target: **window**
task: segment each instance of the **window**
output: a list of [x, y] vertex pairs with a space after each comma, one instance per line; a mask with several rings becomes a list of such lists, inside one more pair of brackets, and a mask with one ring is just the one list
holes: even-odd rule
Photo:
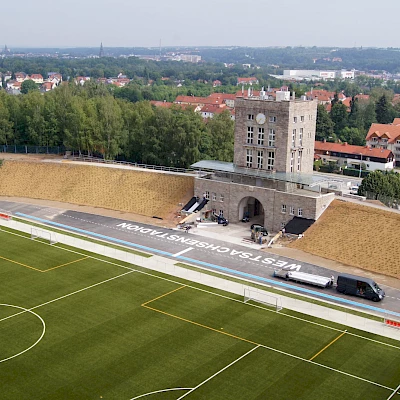
[[303, 212], [302, 208], [299, 208], [298, 211], [298, 216], [301, 217], [303, 216]]
[[252, 114], [248, 114], [247, 117], [248, 120], [254, 120], [254, 115]]
[[276, 123], [277, 121], [277, 117], [275, 116], [270, 116], [269, 118], [269, 122]]
[[290, 206], [289, 210], [289, 214], [292, 215], [294, 215], [294, 207], [292, 206]]
[[220, 202], [224, 202], [224, 194], [220, 194]]
[[293, 120], [294, 123], [297, 123], [297, 117], [294, 117]]
[[258, 151], [257, 160], [257, 168], [262, 169], [263, 167], [263, 151]]
[[294, 166], [295, 152], [291, 152], [290, 167], [290, 172], [293, 173], [294, 171]]
[[247, 143], [249, 144], [253, 144], [253, 129], [254, 131], [253, 127], [247, 127]]
[[[378, 140], [378, 138], [377, 137], [373, 137], [372, 140], [372, 142], [377, 142]], [[399, 142], [398, 140], [397, 142]]]
[[264, 128], [258, 128], [258, 145], [264, 145]]
[[219, 211], [219, 216], [223, 217], [224, 216], [224, 212], [221, 208]]
[[216, 194], [214, 191], [212, 194], [212, 200], [215, 201], [216, 201]]
[[300, 151], [298, 152], [297, 165], [297, 171], [300, 172], [301, 170], [301, 165], [302, 151]]
[[212, 212], [215, 216], [217, 214], [217, 210], [214, 208], [213, 207]]
[[311, 132], [308, 132], [308, 138], [311, 138], [312, 134], [311, 136]]
[[400, 144], [400, 140], [398, 140], [397, 139], [396, 144]]
[[273, 170], [274, 166], [275, 151], [270, 151], [268, 152], [267, 165], [267, 170]]
[[268, 146], [273, 147], [275, 146], [275, 130], [273, 129], [269, 129], [268, 140]]
[[304, 116], [301, 116], [300, 119], [301, 122], [304, 122], [305, 119]]
[[300, 128], [299, 133], [299, 145], [302, 146], [303, 144], [302, 139], [303, 141], [303, 128]]
[[210, 199], [210, 195], [209, 191], [206, 191], [204, 196], [205, 198], [205, 199], [209, 200]]
[[281, 212], [284, 213], [286, 213], [286, 205], [284, 204], [282, 204]]
[[292, 147], [295, 147], [296, 135], [296, 129], [293, 129], [292, 134]]
[[246, 154], [246, 167], [251, 168], [252, 166], [253, 156], [252, 151], [251, 149], [247, 149]]

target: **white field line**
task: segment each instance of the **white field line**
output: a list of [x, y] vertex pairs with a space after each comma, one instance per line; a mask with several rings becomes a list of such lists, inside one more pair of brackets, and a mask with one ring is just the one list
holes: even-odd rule
[[397, 393], [398, 392], [400, 388], [400, 383], [399, 385], [391, 394], [387, 399], [388, 400], [392, 399]]
[[[159, 279], [180, 285], [183, 283], [171, 279], [155, 275], [151, 273], [134, 269], [123, 265], [98, 258], [91, 256], [87, 257], [95, 260], [113, 265], [126, 269], [133, 271]], [[220, 294], [216, 293], [190, 285], [185, 285], [189, 288], [210, 294], [216, 296], [240, 303], [252, 307], [261, 309], [270, 312], [276, 313], [276, 311], [270, 310], [255, 304], [245, 303], [241, 300], [236, 299]], [[331, 330], [336, 331], [341, 333], [343, 330], [312, 321], [299, 317], [287, 314], [280, 313], [280, 315], [297, 320], [321, 327]], [[400, 351], [400, 346], [397, 346], [377, 340], [365, 337], [361, 335], [350, 332], [347, 332], [347, 335], [349, 335], [382, 345], [396, 349]], [[47, 243], [41, 243], [48, 246], [56, 247], [61, 250], [84, 256], [88, 255], [77, 251], [72, 250], [63, 248], [56, 245], [51, 245]], [[25, 239], [30, 240], [28, 237], [11, 232], [3, 231], [3, 232], [18, 236]]]
[[134, 400], [148, 396], [154, 394], [166, 392], [173, 391], [191, 390], [193, 388], [169, 388], [171, 389], [166, 389], [155, 391], [140, 395], [129, 400]]
[[209, 381], [213, 378], [227, 369], [231, 366], [239, 361], [260, 347], [260, 345], [258, 345], [235, 360], [205, 380], [189, 391], [177, 399], [178, 400], [182, 399], [188, 395], [193, 392], [201, 386]]
[[308, 359], [285, 352], [281, 350], [280, 350], [260, 344], [259, 347], [261, 347], [271, 351], [276, 352], [289, 357], [297, 359], [304, 362], [308, 362], [309, 363], [329, 370], [358, 380], [386, 389], [391, 391], [394, 389], [380, 384], [361, 377], [327, 366]]
[[177, 257], [193, 249], [193, 247], [188, 247], [190, 248], [187, 248], [177, 253], [172, 255], [172, 257]]
[[[246, 304], [246, 306], [257, 308], [264, 310], [264, 311], [276, 313], [277, 312], [254, 304], [249, 303], [245, 303], [241, 300], [236, 299], [217, 293], [216, 293], [200, 288], [186, 284], [185, 285], [189, 288], [210, 294], [215, 296], [224, 298], [228, 300], [237, 302], [241, 304]], [[291, 315], [280, 313], [280, 315], [314, 325], [338, 332], [343, 332], [343, 330], [312, 321], [299, 317]], [[400, 350], [400, 346], [397, 346], [359, 335], [351, 332], [347, 332], [347, 335], [350, 335], [356, 337], [382, 345], [383, 345]], [[137, 270], [138, 273], [147, 275], [170, 282], [180, 285], [183, 283], [167, 278], [158, 276], [148, 272]], [[341, 325], [345, 326], [344, 324]]]
[[57, 301], [71, 296], [102, 284], [113, 280], [134, 272], [136, 272], [133, 270], [131, 271], [125, 272], [125, 273], [108, 279], [89, 286], [70, 293], [55, 299], [46, 302], [36, 306], [30, 308], [20, 312], [1, 319], [0, 318], [0, 322], [5, 320], [27, 312], [32, 312], [30, 311], [39, 308]]
[[[182, 283], [170, 279], [151, 274], [147, 272], [136, 270], [114, 263], [88, 256], [99, 261], [112, 264], [123, 268], [130, 269], [130, 271], [125, 273], [79, 290], [58, 298], [28, 309], [28, 311], [35, 309], [80, 292], [128, 274], [132, 272], [137, 272], [160, 279], [178, 284]], [[286, 355], [290, 357], [311, 363], [324, 368], [371, 384], [393, 391], [393, 389], [385, 386], [351, 374], [305, 359], [286, 352], [263, 345], [260, 345], [250, 351], [252, 351], [259, 347], [263, 347], [270, 350]], [[187, 287], [220, 297], [243, 304], [254, 307], [259, 308], [263, 310], [272, 312], [272, 311], [256, 305], [244, 303], [240, 300], [235, 299], [192, 286], [186, 285]], [[342, 332], [340, 329], [335, 328], [303, 319], [299, 317], [289, 316], [291, 315], [281, 314], [282, 315], [309, 323], [329, 329]], [[348, 335], [351, 335], [380, 344], [388, 346], [400, 350], [400, 347], [392, 345], [372, 339], [364, 337], [360, 335], [354, 334], [347, 332]], [[0, 320], [1, 321], [26, 312], [26, 310]], [[60, 249], [83, 255], [85, 254], [55, 246]], [[16, 235], [26, 239], [29, 239], [27, 237], [16, 234]], [[178, 400], [190, 393], [189, 392], [177, 399]], [[397, 389], [395, 389], [393, 394], [396, 394]], [[45, 244], [50, 246], [50, 244], [45, 243]]]
[[[0, 359], [0, 363], [4, 362], [11, 359], [19, 356], [28, 351], [37, 345], [42, 339], [46, 331], [46, 326], [44, 321], [39, 315], [32, 311], [19, 306], [12, 305], [6, 304], [0, 304], [0, 306], [5, 306], [25, 310], [17, 314], [13, 314], [12, 316], [13, 316], [27, 312], [31, 313], [32, 314], [38, 318], [41, 322], [43, 327], [41, 336], [40, 336], [38, 340], [29, 347], [26, 349], [14, 355], [1, 360]], [[0, 321], [7, 319], [5, 318], [1, 320]]]

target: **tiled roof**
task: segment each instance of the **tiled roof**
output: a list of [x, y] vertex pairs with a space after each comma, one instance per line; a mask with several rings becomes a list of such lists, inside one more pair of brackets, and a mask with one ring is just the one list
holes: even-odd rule
[[316, 151], [331, 152], [338, 152], [356, 155], [361, 155], [366, 157], [387, 158], [393, 153], [389, 149], [373, 148], [362, 146], [350, 145], [346, 143], [336, 143], [315, 141], [315, 147], [314, 147]]
[[256, 82], [259, 80], [255, 77], [250, 77], [244, 78], [238, 77], [237, 80], [238, 83], [245, 83]]
[[384, 138], [388, 138], [388, 143], [392, 144], [396, 142], [396, 140], [400, 140], [400, 125], [396, 124], [383, 124], [373, 123], [370, 128], [366, 137], [367, 142], [373, 137]]

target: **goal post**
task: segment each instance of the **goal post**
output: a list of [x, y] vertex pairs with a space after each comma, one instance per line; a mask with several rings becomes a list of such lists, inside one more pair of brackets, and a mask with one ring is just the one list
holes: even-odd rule
[[274, 310], [278, 311], [282, 310], [282, 306], [280, 297], [272, 295], [264, 291], [261, 291], [254, 288], [244, 288], [244, 304], [250, 301], [262, 304], [274, 309]]
[[47, 242], [52, 245], [58, 242], [55, 232], [46, 231], [41, 229], [31, 227], [31, 239], [34, 240], [38, 239]]

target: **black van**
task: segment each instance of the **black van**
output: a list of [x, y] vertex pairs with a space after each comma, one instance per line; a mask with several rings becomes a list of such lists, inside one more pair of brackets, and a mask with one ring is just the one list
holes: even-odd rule
[[346, 274], [340, 274], [337, 279], [337, 286], [336, 288], [338, 292], [346, 294], [353, 295], [365, 298], [372, 300], [376, 302], [381, 301], [385, 297], [385, 293], [372, 279]]

